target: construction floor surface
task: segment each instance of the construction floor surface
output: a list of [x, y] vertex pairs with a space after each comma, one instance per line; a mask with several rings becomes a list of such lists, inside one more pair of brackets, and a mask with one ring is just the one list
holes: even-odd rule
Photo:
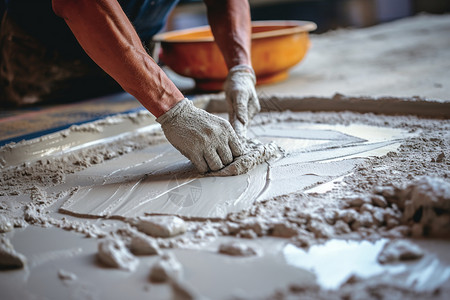
[[[77, 103], [0, 115], [0, 164], [1, 168], [0, 217], [2, 245], [11, 244], [11, 249], [0, 253], [18, 253], [25, 267], [17, 269], [0, 268], [1, 299], [171, 299], [285, 299], [311, 297], [318, 299], [343, 298], [425, 298], [448, 299], [450, 292], [449, 204], [434, 210], [441, 223], [424, 228], [416, 224], [418, 214], [406, 220], [408, 212], [394, 202], [405, 197], [400, 190], [418, 182], [436, 191], [435, 197], [450, 204], [450, 123], [446, 117], [450, 112], [450, 16], [422, 15], [363, 29], [346, 29], [312, 37], [312, 46], [304, 61], [293, 68], [287, 81], [257, 88], [262, 101], [273, 106], [255, 117], [248, 135], [266, 143], [273, 141], [285, 150], [284, 154], [242, 175], [230, 177], [204, 177], [193, 172], [190, 163], [165, 140], [157, 124], [129, 94], [123, 94]], [[137, 230], [139, 218], [149, 215], [180, 217], [184, 233], [149, 238], [159, 249], [159, 255], [132, 256], [138, 264], [129, 270], [105, 266], [98, 257], [99, 245], [110, 238], [128, 243]], [[379, 254], [394, 240], [406, 241], [413, 252], [411, 260], [385, 263]], [[300, 103], [312, 97], [324, 98], [335, 106], [346, 107], [338, 112], [311, 112]], [[169, 264], [168, 279], [160, 284], [150, 279], [156, 264]], [[192, 89], [192, 82], [169, 72], [169, 76], [184, 90]], [[225, 102], [215, 94], [215, 113], [224, 117]], [[359, 113], [368, 102], [377, 107], [377, 113]], [[391, 113], [390, 104], [413, 114]], [[418, 102], [435, 116], [422, 116]], [[201, 107], [209, 107], [204, 95], [195, 103]]]

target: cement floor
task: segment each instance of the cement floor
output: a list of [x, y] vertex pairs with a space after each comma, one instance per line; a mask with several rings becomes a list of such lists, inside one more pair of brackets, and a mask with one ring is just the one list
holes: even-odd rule
[[379, 97], [383, 96], [400, 97], [410, 97], [417, 96], [429, 99], [435, 99], [450, 101], [449, 87], [450, 69], [450, 53], [444, 50], [450, 48], [450, 39], [448, 35], [450, 28], [450, 15], [437, 16], [421, 15], [416, 17], [404, 19], [368, 28], [355, 30], [339, 30], [321, 35], [311, 35], [312, 46], [304, 61], [292, 69], [290, 80], [269, 86], [263, 86], [258, 90], [262, 93], [273, 94], [294, 94], [298, 96], [322, 96], [331, 97], [334, 93], [339, 93], [349, 96], [366, 96]]

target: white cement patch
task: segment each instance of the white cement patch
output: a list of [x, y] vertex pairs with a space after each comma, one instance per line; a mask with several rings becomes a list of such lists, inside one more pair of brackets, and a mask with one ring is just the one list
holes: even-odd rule
[[171, 146], [166, 143], [150, 146], [140, 151], [134, 151], [125, 155], [118, 159], [105, 162], [86, 169], [73, 175], [68, 175], [67, 181], [73, 186], [82, 186], [61, 206], [61, 211], [74, 215], [102, 217], [135, 217], [147, 214], [166, 214], [192, 218], [225, 218], [229, 213], [236, 212], [249, 208], [255, 201], [269, 198], [288, 193], [302, 191], [333, 180], [341, 176], [351, 173], [354, 167], [365, 157], [378, 153], [384, 153], [393, 149], [389, 147], [396, 143], [399, 137], [406, 136], [402, 130], [363, 125], [335, 126], [320, 124], [302, 125], [296, 122], [286, 122], [251, 127], [251, 131], [254, 137], [269, 140], [282, 140], [287, 149], [286, 157], [274, 162], [265, 163], [243, 175], [227, 177], [203, 177], [197, 174], [188, 161]]
[[[72, 176], [72, 182], [76, 182], [81, 177], [93, 178], [94, 185], [82, 187], [61, 207], [62, 211], [78, 215], [101, 216], [134, 217], [146, 214], [170, 214], [198, 218], [224, 218], [227, 213], [239, 211], [251, 205], [266, 184], [267, 164], [263, 164], [243, 175], [228, 177], [203, 177], [195, 173], [188, 161], [171, 146], [167, 144], [155, 148], [161, 153], [143, 162], [139, 162], [132, 166], [125, 166], [112, 174], [108, 174], [113, 166], [117, 167], [113, 161], [94, 167], [95, 170], [87, 169]], [[133, 162], [135, 153], [129, 153], [130, 159]], [[137, 155], [143, 157], [142, 152]], [[90, 182], [84, 178], [85, 183]], [[105, 184], [96, 184], [100, 182]]]

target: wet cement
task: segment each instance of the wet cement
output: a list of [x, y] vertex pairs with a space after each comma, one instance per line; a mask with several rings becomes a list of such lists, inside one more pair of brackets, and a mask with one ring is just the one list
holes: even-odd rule
[[[24, 270], [0, 274], [9, 277], [5, 281], [17, 294], [26, 298], [35, 295], [58, 296], [69, 292], [73, 295], [117, 299], [125, 295], [167, 297], [175, 293], [206, 296], [210, 298], [227, 298], [233, 296], [248, 298], [271, 297], [276, 289], [286, 295], [303, 290], [316, 295], [324, 290], [344, 291], [349, 278], [359, 277], [358, 282], [385, 282], [386, 278], [395, 279], [395, 287], [428, 295], [447, 284], [450, 261], [444, 253], [440, 260], [434, 256], [437, 250], [446, 253], [447, 244], [432, 248], [425, 257], [411, 264], [391, 265], [378, 263], [377, 258], [388, 238], [401, 237], [401, 232], [389, 231], [389, 223], [376, 223], [377, 210], [387, 204], [377, 197], [368, 200], [374, 207], [368, 206], [364, 197], [343, 198], [343, 203], [335, 197], [350, 187], [357, 195], [359, 189], [366, 190], [364, 180], [371, 177], [359, 174], [382, 158], [393, 158], [393, 153], [405, 153], [405, 145], [426, 146], [426, 142], [418, 143], [416, 139], [441, 134], [439, 120], [347, 114], [337, 123], [330, 114], [279, 112], [272, 122], [256, 122], [250, 131], [253, 137], [266, 141], [273, 139], [285, 142], [284, 156], [264, 164], [244, 176], [216, 177], [172, 178], [177, 174], [193, 174], [188, 161], [163, 141], [145, 146], [133, 145], [134, 133], [130, 133], [130, 140], [114, 141], [114, 145], [125, 144], [132, 148], [108, 159], [91, 161], [89, 165], [71, 167], [72, 160], [55, 160], [68, 166], [61, 181], [38, 187], [35, 183], [26, 194], [2, 196], [3, 217], [18, 216], [10, 221], [23, 229], [6, 227], [5, 234], [16, 251], [28, 258]], [[179, 207], [166, 197], [177, 210], [172, 212], [186, 219], [183, 232], [167, 237], [136, 227], [136, 217], [153, 214], [147, 203], [181, 187], [190, 188], [174, 194], [183, 196], [186, 204]], [[169, 279], [164, 283], [155, 283], [148, 278], [165, 251], [172, 253], [183, 269], [181, 278]], [[99, 258], [103, 243], [110, 238], [124, 242], [113, 255], [119, 255], [112, 265]], [[153, 250], [142, 256], [132, 245], [133, 231], [146, 236], [145, 243]], [[93, 145], [91, 151], [80, 149], [64, 153], [62, 157], [76, 155], [87, 158], [98, 154], [98, 145]], [[208, 209], [195, 209], [194, 197], [200, 189], [210, 194], [202, 200]], [[203, 284], [211, 266], [222, 284]], [[41, 274], [48, 274], [47, 284], [59, 285], [50, 291], [41, 291]], [[263, 179], [255, 192], [247, 189], [252, 176]], [[142, 210], [126, 209], [128, 201], [143, 201]], [[401, 215], [395, 217], [398, 212], [389, 206], [383, 218], [389, 216], [401, 223]], [[18, 187], [27, 187], [19, 181], [10, 181], [8, 192], [14, 194]], [[352, 264], [356, 255], [364, 253], [359, 264], [363, 269]], [[19, 209], [16, 213], [7, 203], [14, 198]], [[343, 262], [335, 266], [340, 272], [329, 272], [331, 262]], [[107, 288], [112, 283], [123, 290], [119, 293]], [[228, 179], [233, 180], [232, 188], [220, 185]], [[123, 261], [140, 263], [129, 268]], [[316, 193], [323, 185], [326, 193]], [[430, 143], [429, 150], [440, 151]], [[324, 250], [327, 254], [331, 261], [324, 260]], [[26, 171], [23, 166], [10, 169]], [[50, 162], [37, 166], [55, 166]], [[390, 162], [394, 169], [402, 165], [398, 164]], [[224, 200], [235, 195], [234, 202]], [[364, 236], [368, 237], [374, 242], [364, 241]], [[36, 246], [28, 246], [32, 238]], [[170, 226], [169, 217], [163, 225]], [[378, 240], [384, 231], [386, 238]], [[421, 277], [425, 267], [430, 269]], [[127, 253], [126, 260], [119, 253]], [[28, 289], [20, 288], [26, 282]], [[409, 126], [417, 127], [412, 132]], [[68, 273], [74, 276], [61, 276]]]
[[131, 152], [117, 159], [94, 166], [67, 177], [72, 186], [80, 186], [61, 207], [61, 211], [80, 216], [129, 218], [149, 214], [166, 214], [199, 219], [224, 219], [230, 213], [247, 209], [258, 199], [262, 200], [288, 193], [301, 191], [350, 173], [360, 160], [358, 158], [367, 157], [375, 154], [380, 155], [394, 149], [406, 133], [399, 130], [357, 125], [338, 128], [322, 125], [289, 123], [257, 127], [251, 130], [254, 138], [282, 140], [288, 147], [285, 151], [285, 157], [276, 159], [268, 164], [264, 163], [242, 175], [219, 178], [199, 176], [191, 167], [187, 159], [167, 143], [149, 147], [144, 150]]

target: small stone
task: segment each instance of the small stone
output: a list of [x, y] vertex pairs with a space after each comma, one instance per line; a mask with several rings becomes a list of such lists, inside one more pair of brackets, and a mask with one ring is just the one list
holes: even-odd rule
[[387, 228], [389, 229], [394, 228], [400, 224], [400, 221], [398, 219], [390, 218], [392, 219], [388, 219], [388, 221], [386, 223]]
[[146, 217], [142, 217], [138, 218], [136, 222], [136, 226], [138, 230], [144, 233], [154, 237], [162, 237], [166, 238], [175, 236], [186, 232], [186, 225], [185, 221], [178, 217], [174, 216], [150, 216]]
[[385, 264], [395, 262], [397, 261], [414, 260], [424, 257], [424, 252], [418, 245], [414, 244], [407, 240], [392, 240], [385, 244], [383, 248], [379, 254], [377, 259], [380, 263]]
[[120, 236], [123, 241], [130, 251], [135, 255], [154, 255], [160, 254], [160, 250], [158, 242], [153, 238], [129, 226], [128, 227], [117, 229], [116, 234]]
[[341, 234], [350, 233], [351, 231], [351, 230], [348, 224], [341, 220], [337, 220], [334, 226], [335, 231], [337, 234]]
[[372, 214], [368, 211], [364, 211], [361, 215], [360, 213], [359, 221], [361, 222], [361, 225], [368, 228], [368, 227], [372, 227], [374, 224], [374, 222]]
[[345, 203], [346, 202], [348, 206], [353, 207], [359, 207], [366, 203], [370, 203], [371, 201], [369, 197], [365, 196], [356, 196], [354, 197], [353, 197], [345, 199]]
[[253, 256], [258, 254], [259, 250], [254, 247], [248, 245], [243, 243], [235, 242], [227, 242], [229, 243], [224, 243], [219, 246], [218, 252], [220, 253], [229, 255], [234, 256]]
[[392, 186], [378, 186], [374, 188], [374, 192], [375, 194], [383, 196], [386, 199], [391, 199], [396, 197], [396, 189]]
[[175, 256], [170, 253], [165, 253], [160, 259], [160, 260], [153, 265], [150, 272], [150, 281], [155, 282], [166, 282], [172, 279], [176, 280], [181, 278], [183, 270], [182, 266], [175, 257]]
[[329, 225], [334, 225], [339, 215], [337, 211], [333, 210], [328, 210], [326, 211], [325, 211], [323, 216], [326, 221]]
[[381, 208], [377, 207], [376, 206], [372, 212], [373, 219], [377, 226], [378, 225], [382, 225], [384, 222], [384, 210]]
[[360, 213], [367, 212], [371, 213], [373, 212], [375, 207], [372, 205], [368, 203], [363, 204], [360, 208]]
[[77, 280], [77, 276], [73, 273], [66, 271], [62, 269], [61, 268], [58, 272], [58, 278], [64, 281], [72, 281]]
[[383, 208], [387, 207], [388, 204], [386, 200], [383, 196], [379, 195], [372, 195], [371, 200], [372, 200], [372, 204], [379, 207]]
[[4, 233], [9, 232], [14, 228], [14, 224], [12, 223], [10, 219], [0, 214], [0, 233]]
[[361, 226], [361, 222], [358, 220], [354, 220], [356, 221], [352, 222], [350, 226], [353, 231], [357, 231], [359, 230]]
[[368, 211], [365, 211], [360, 214], [359, 214], [357, 218], [351, 225], [352, 230], [354, 231], [358, 231], [362, 227], [368, 228], [373, 226], [374, 224], [374, 222], [372, 214]]
[[394, 225], [394, 226], [399, 224], [400, 222], [401, 214], [397, 212], [390, 208], [387, 208], [383, 210], [384, 218], [384, 223], [385, 221], [387, 225], [388, 223], [388, 227], [391, 228], [389, 224]]
[[267, 228], [267, 227], [262, 220], [256, 218], [252, 218], [252, 219], [244, 221], [240, 226], [244, 229], [251, 229], [256, 235], [261, 236], [266, 232]]
[[173, 279], [169, 281], [172, 288], [172, 299], [189, 300], [194, 300], [205, 299], [200, 295], [193, 289], [192, 285], [189, 284], [180, 280]]
[[160, 249], [158, 244], [156, 240], [147, 236], [143, 235], [136, 235], [131, 238], [131, 239], [129, 247], [131, 252], [136, 255], [156, 255], [160, 254]]
[[307, 236], [300, 235], [296, 237], [295, 236], [292, 240], [291, 238], [291, 243], [300, 248], [306, 248], [310, 246], [311, 244], [311, 238]]
[[409, 226], [405, 225], [401, 225], [395, 227], [390, 230], [391, 234], [394, 235], [399, 238], [402, 237], [409, 236], [411, 232], [411, 228]]
[[341, 217], [343, 221], [349, 224], [353, 222], [358, 218], [358, 214], [355, 210], [351, 209], [347, 209], [349, 210], [345, 210]]
[[0, 269], [13, 269], [22, 268], [25, 266], [26, 262], [26, 257], [23, 255], [15, 251], [14, 247], [8, 239], [4, 237], [0, 237]]
[[333, 236], [334, 234], [334, 228], [326, 223], [323, 223], [315, 220], [311, 220], [308, 225], [308, 229], [318, 238], [329, 238]]
[[124, 243], [119, 239], [111, 239], [102, 240], [98, 245], [98, 251], [97, 256], [100, 262], [109, 267], [123, 269], [131, 271], [135, 270], [139, 262], [137, 258], [132, 255], [126, 247]]
[[297, 227], [293, 225], [290, 223], [276, 223], [278, 224], [274, 224], [272, 231], [272, 235], [277, 237], [281, 237], [288, 238], [298, 235]]
[[356, 274], [352, 274], [343, 284], [344, 285], [352, 285], [356, 283], [360, 282], [364, 279]]
[[245, 230], [241, 230], [239, 233], [239, 237], [249, 239], [256, 239], [258, 237], [256, 233], [251, 229], [247, 229]]
[[240, 227], [237, 223], [233, 222], [226, 222], [226, 227], [228, 231], [228, 234], [233, 235], [238, 233], [240, 228]]

